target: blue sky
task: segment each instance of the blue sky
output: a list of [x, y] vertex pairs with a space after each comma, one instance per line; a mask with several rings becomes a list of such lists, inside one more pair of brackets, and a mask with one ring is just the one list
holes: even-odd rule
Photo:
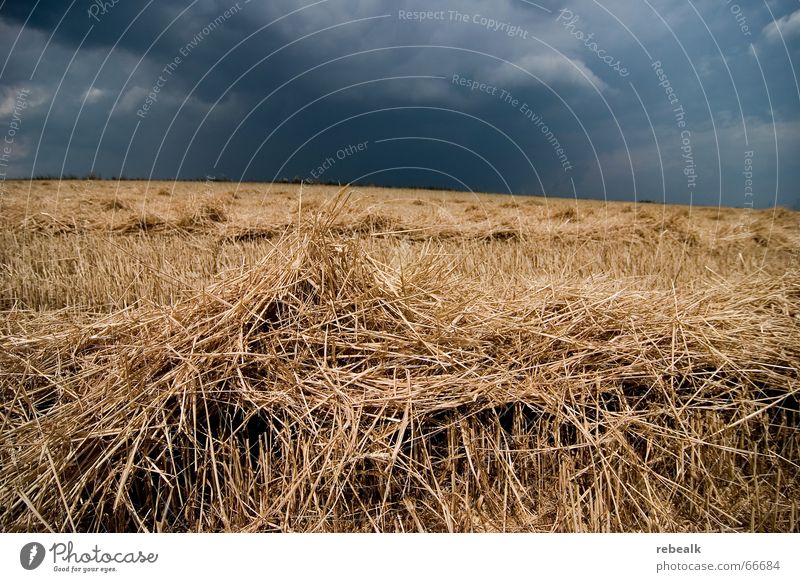
[[298, 178], [404, 186], [423, 186], [587, 198], [762, 207], [777, 205], [800, 207], [800, 94], [797, 65], [800, 60], [800, 1], [657, 0], [621, 1], [388, 2], [381, 0], [325, 0], [314, 2], [209, 0], [0, 2], [0, 132], [4, 140], [0, 170], [8, 178], [63, 174], [193, 179], [211, 176], [248, 180]]

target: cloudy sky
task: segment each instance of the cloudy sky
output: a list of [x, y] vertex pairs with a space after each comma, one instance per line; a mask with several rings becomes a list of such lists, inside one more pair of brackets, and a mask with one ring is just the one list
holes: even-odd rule
[[793, 0], [538, 0], [476, 1], [290, 0], [0, 0], [0, 171], [7, 177], [86, 175], [195, 179], [210, 176], [239, 180], [307, 179], [605, 199], [765, 207], [778, 205], [800, 207], [800, 90], [797, 65], [800, 61], [800, 2]]

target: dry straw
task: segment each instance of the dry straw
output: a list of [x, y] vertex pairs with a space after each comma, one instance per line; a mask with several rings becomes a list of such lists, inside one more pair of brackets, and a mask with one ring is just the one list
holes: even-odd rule
[[452, 258], [432, 251], [401, 267], [383, 264], [356, 235], [333, 225], [344, 201], [340, 199], [310, 222], [284, 232], [258, 266], [240, 271], [173, 307], [129, 309], [92, 324], [54, 334], [0, 336], [0, 467], [0, 529], [12, 531], [798, 531], [800, 488], [800, 440], [798, 431], [800, 278], [797, 273], [682, 291], [627, 291], [605, 283], [487, 289], [459, 272]]

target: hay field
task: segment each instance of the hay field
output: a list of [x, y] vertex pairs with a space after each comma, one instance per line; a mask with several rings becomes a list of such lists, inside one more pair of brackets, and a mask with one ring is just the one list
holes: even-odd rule
[[0, 203], [0, 520], [1, 531], [397, 531], [656, 532], [800, 531], [800, 214], [784, 210], [755, 211], [366, 188], [344, 189], [258, 184], [52, 181], [9, 182]]

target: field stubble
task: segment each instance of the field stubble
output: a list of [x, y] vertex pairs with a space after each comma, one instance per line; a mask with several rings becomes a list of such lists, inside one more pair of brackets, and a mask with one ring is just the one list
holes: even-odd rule
[[57, 184], [19, 183], [0, 204], [0, 394], [0, 528], [5, 531], [792, 531], [800, 529], [799, 331], [798, 214], [787, 211], [743, 211], [372, 189], [342, 195], [331, 189], [260, 185], [61, 182]]

